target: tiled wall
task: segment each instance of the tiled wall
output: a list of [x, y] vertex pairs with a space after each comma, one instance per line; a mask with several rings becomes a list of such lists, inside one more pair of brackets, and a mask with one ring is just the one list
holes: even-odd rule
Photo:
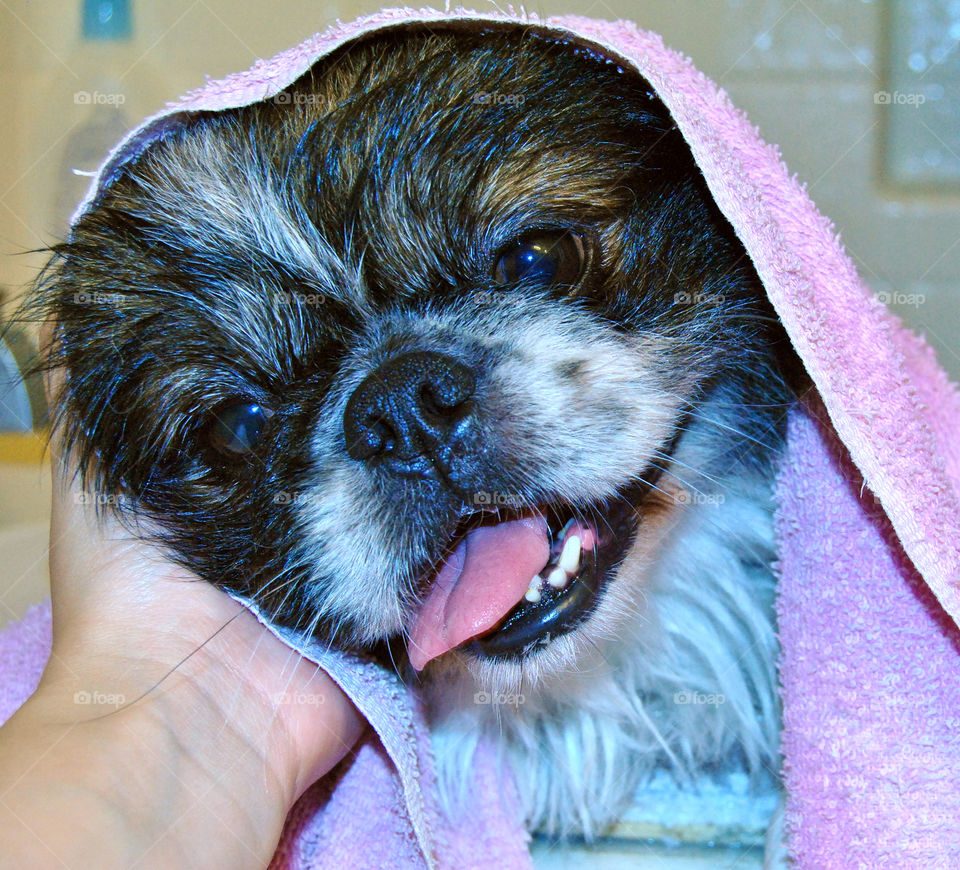
[[[960, 195], [946, 183], [920, 191], [897, 186], [884, 174], [883, 134], [896, 106], [877, 102], [876, 93], [892, 89], [885, 66], [888, 25], [896, 0], [621, 0], [609, 3], [581, 1], [527, 4], [526, 9], [542, 13], [571, 12], [606, 18], [628, 18], [663, 34], [668, 43], [688, 54], [744, 108], [768, 140], [779, 143], [788, 166], [806, 183], [816, 203], [833, 219], [866, 280], [890, 298], [906, 320], [927, 335], [955, 379], [960, 376]], [[38, 255], [13, 256], [14, 252], [51, 242], [57, 229], [53, 208], [64, 133], [82, 114], [70, 96], [85, 85], [76, 60], [79, 2], [6, 0], [0, 4], [0, 110], [5, 121], [0, 138], [0, 283], [14, 288], [26, 282], [41, 259]], [[134, 119], [173, 95], [202, 82], [205, 74], [219, 76], [290, 45], [338, 17], [347, 19], [380, 5], [372, 2], [324, 5], [297, 0], [165, 0], [157, 3], [133, 2], [139, 45], [121, 84]], [[947, 88], [957, 40], [938, 63], [929, 60], [924, 82]], [[899, 137], [908, 144], [925, 133], [901, 112]], [[959, 17], [949, 2], [926, 2]]]

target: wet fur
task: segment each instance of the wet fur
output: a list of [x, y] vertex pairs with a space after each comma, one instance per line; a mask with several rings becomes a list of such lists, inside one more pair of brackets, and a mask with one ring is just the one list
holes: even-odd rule
[[[367, 39], [322, 61], [279, 99], [214, 115], [199, 114], [147, 150], [77, 224], [69, 242], [58, 247], [31, 303], [35, 316], [54, 315], [61, 326], [48, 362], [70, 372], [57, 418], [69, 442], [78, 445], [86, 488], [117, 495], [126, 518], [155, 517], [171, 555], [209, 581], [256, 599], [274, 618], [342, 646], [376, 648], [402, 635], [424, 587], [424, 569], [441, 558], [452, 524], [477, 491], [505, 493], [526, 505], [562, 500], [588, 513], [654, 462], [666, 471], [641, 516], [640, 536], [592, 619], [521, 662], [481, 661], [453, 652], [426, 669], [423, 688], [432, 703], [440, 769], [451, 799], [468, 777], [469, 745], [488, 732], [514, 761], [529, 819], [536, 828], [593, 835], [619, 816], [638, 782], [658, 764], [685, 776], [736, 759], [752, 770], [776, 769], [777, 731], [770, 483], [790, 395], [780, 366], [788, 346], [747, 256], [713, 202], [671, 118], [643, 81], [583, 48], [552, 42], [519, 25], [481, 33], [439, 32]], [[345, 451], [342, 416], [351, 391], [388, 356], [410, 350], [438, 350], [468, 361], [480, 375], [479, 424], [447, 482], [394, 479], [352, 460]], [[569, 227], [591, 239], [596, 253], [587, 279], [572, 296], [535, 288], [498, 289], [490, 280], [493, 253], [530, 226]], [[204, 439], [218, 405], [239, 396], [273, 408], [262, 448], [250, 464], [231, 464], [213, 453]], [[674, 692], [718, 693], [727, 703], [704, 708], [674, 703]], [[523, 704], [475, 704], [477, 691], [523, 694]], [[684, 430], [673, 459], [662, 454], [678, 427]]]

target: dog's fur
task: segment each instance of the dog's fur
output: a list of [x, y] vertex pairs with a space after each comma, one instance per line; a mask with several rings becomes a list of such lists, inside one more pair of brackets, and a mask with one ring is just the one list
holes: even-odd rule
[[[638, 501], [629, 552], [607, 579], [594, 611], [571, 631], [519, 656], [487, 658], [457, 649], [430, 663], [421, 677], [433, 714], [441, 776], [454, 796], [480, 733], [491, 735], [511, 758], [531, 825], [552, 832], [593, 834], [618, 817], [642, 777], [663, 764], [684, 775], [736, 761], [751, 770], [776, 769], [777, 732], [770, 484], [790, 392], [785, 383], [787, 344], [748, 257], [715, 204], [668, 112], [639, 77], [581, 46], [552, 41], [530, 26], [369, 37], [325, 59], [280, 97], [251, 107], [194, 117], [139, 156], [75, 227], [38, 284], [34, 311], [60, 323], [48, 362], [69, 372], [58, 415], [68, 443], [78, 445], [86, 487], [112, 495], [124, 516], [156, 519], [170, 553], [201, 576], [254, 600], [277, 620], [338, 644], [395, 656], [428, 580], [479, 492], [507, 494], [518, 509], [558, 503], [598, 524], [651, 468], [660, 475]], [[361, 383], [387, 360], [415, 351], [451, 355], [477, 374], [474, 415], [442, 474], [397, 475], [350, 456], [344, 434], [344, 408]], [[576, 287], [493, 280], [498, 253], [530, 228], [573, 231], [587, 244], [589, 265]], [[210, 433], [223, 409], [240, 399], [271, 409], [253, 455], [232, 459], [212, 448]]]

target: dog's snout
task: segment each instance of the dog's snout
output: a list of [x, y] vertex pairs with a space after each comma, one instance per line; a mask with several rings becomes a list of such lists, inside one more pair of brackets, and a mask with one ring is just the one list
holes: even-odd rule
[[370, 464], [387, 463], [403, 470], [419, 457], [425, 457], [433, 466], [449, 464], [449, 454], [458, 433], [473, 414], [476, 377], [470, 368], [451, 356], [434, 352], [410, 352], [390, 358], [364, 379], [351, 396], [345, 409], [343, 426], [348, 454], [353, 458]]

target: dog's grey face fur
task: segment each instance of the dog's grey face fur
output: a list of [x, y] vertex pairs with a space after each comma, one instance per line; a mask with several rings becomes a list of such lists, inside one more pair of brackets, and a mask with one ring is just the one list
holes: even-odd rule
[[[536, 512], [574, 515], [617, 534], [589, 604], [558, 630], [494, 655], [475, 644], [443, 654], [423, 671], [447, 720], [490, 715], [490, 707], [456, 707], [454, 686], [522, 692], [526, 707], [512, 707], [518, 747], [579, 716], [607, 689], [634, 693], [635, 721], [655, 719], [675, 760], [715, 760], [730, 751], [770, 759], [774, 714], [769, 586], [763, 566], [768, 557], [764, 490], [788, 397], [777, 365], [782, 336], [748, 258], [717, 208], [666, 110], [638, 77], [584, 49], [543, 39], [534, 28], [516, 26], [482, 32], [380, 36], [339, 51], [273, 101], [215, 115], [200, 114], [148, 149], [94, 205], [56, 254], [39, 287], [35, 304], [61, 326], [49, 362], [67, 367], [60, 422], [79, 450], [87, 485], [118, 496], [135, 517], [154, 518], [171, 553], [201, 576], [252, 599], [277, 620], [343, 646], [377, 647], [397, 654], [440, 564], [466, 528], [498, 519], [480, 507], [506, 501], [500, 519]], [[734, 661], [749, 647], [739, 711], [710, 725], [658, 703], [672, 691], [698, 691], [707, 669], [673, 641], [689, 628], [666, 628], [669, 600], [684, 581], [716, 619], [711, 641]], [[586, 798], [565, 814], [563, 788], [535, 798], [540, 825], [590, 829], [613, 813], [614, 789], [586, 811]], [[716, 587], [664, 573], [686, 553], [686, 565], [715, 563]], [[717, 567], [706, 527], [722, 528], [735, 569]], [[510, 270], [539, 243], [547, 272]], [[441, 407], [409, 411], [424, 386]], [[760, 710], [768, 724], [737, 726]], [[719, 627], [730, 613], [748, 628]]]

